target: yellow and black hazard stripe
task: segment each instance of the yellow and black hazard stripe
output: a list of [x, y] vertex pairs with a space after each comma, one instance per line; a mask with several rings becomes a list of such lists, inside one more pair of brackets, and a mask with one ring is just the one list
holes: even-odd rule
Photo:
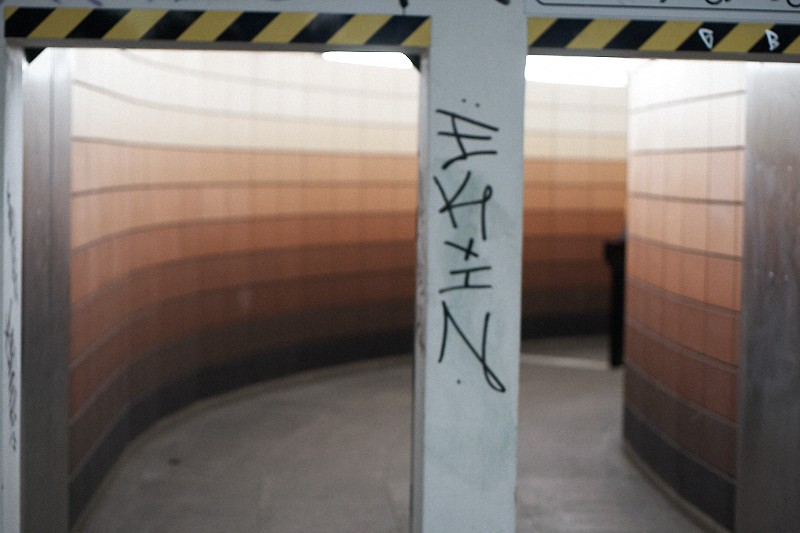
[[5, 14], [5, 34], [7, 38], [51, 41], [72, 40], [115, 42], [140, 42], [144, 41], [204, 43], [325, 44], [335, 46], [375, 45], [380, 46], [427, 47], [430, 42], [430, 26], [428, 17], [361, 14], [295, 13], [291, 12], [195, 11], [142, 9], [44, 8], [7, 8]]
[[533, 51], [538, 49], [588, 51], [607, 51], [611, 54], [616, 51], [641, 52], [657, 55], [668, 55], [672, 53], [696, 52], [738, 54], [776, 54], [787, 55], [800, 54], [800, 26], [795, 25], [760, 23], [721, 23], [697, 21], [658, 21], [611, 19], [573, 19], [535, 18], [528, 21], [529, 46]]

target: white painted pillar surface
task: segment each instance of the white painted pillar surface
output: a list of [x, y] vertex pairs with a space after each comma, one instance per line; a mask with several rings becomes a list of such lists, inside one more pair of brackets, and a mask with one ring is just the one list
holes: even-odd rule
[[3, 334], [2, 359], [0, 366], [0, 492], [0, 533], [17, 533], [20, 529], [21, 504], [20, 487], [21, 414], [20, 409], [21, 299], [21, 239], [22, 171], [23, 160], [22, 139], [22, 66], [24, 61], [21, 50], [7, 48], [0, 35], [0, 77], [3, 81], [2, 88], [4, 104], [0, 113], [2, 120], [2, 136], [0, 142], [2, 158], [2, 201], [0, 211], [0, 231], [2, 235], [2, 277], [0, 281], [0, 299]]
[[428, 62], [424, 61], [421, 122], [420, 203], [418, 218], [418, 275], [412, 498], [412, 532], [450, 532], [514, 532], [518, 409], [523, 171], [524, 66], [526, 51], [526, 23], [522, 0], [442, 0], [432, 3], [432, 42]]

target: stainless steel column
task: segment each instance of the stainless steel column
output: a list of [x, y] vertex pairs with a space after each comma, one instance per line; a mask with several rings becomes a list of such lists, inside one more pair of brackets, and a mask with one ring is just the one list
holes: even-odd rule
[[800, 383], [800, 67], [793, 65], [752, 65], [748, 79], [744, 262], [743, 266], [742, 347], [740, 366], [739, 415], [740, 424], [737, 486], [737, 532], [779, 532], [800, 531]]
[[24, 72], [25, 103], [24, 144], [22, 309], [22, 456], [22, 530], [26, 532], [63, 532], [68, 531], [67, 452], [69, 325], [70, 195], [70, 134], [71, 85], [68, 51], [50, 49], [38, 56]]

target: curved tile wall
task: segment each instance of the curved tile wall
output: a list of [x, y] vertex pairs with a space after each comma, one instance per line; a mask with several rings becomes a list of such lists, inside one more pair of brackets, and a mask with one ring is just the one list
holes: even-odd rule
[[[326, 64], [313, 54], [199, 53], [83, 50], [75, 52], [73, 123], [71, 330], [69, 436], [71, 518], [74, 522], [125, 444], [160, 417], [198, 398], [274, 376], [350, 359], [411, 351], [415, 268], [416, 151], [418, 73]], [[530, 330], [540, 332], [597, 330], [607, 310], [608, 268], [603, 264], [602, 241], [622, 230], [625, 169], [626, 91], [541, 86], [530, 91], [526, 146], [526, 209], [524, 307]]]
[[745, 87], [744, 64], [732, 63], [654, 61], [639, 70], [631, 83], [626, 326], [625, 438], [633, 450], [682, 497], [723, 526], [733, 528], [737, 415], [736, 404], [738, 371], [743, 202]]
[[76, 52], [73, 117], [71, 334], [69, 427], [72, 517], [74, 521], [101, 479], [127, 442], [156, 419], [200, 397], [302, 369], [350, 359], [409, 351], [413, 319], [416, 181], [417, 73], [381, 71], [380, 76], [356, 66], [332, 66], [313, 54], [190, 53], [92, 50]]
[[598, 332], [607, 331], [610, 271], [604, 260], [604, 242], [620, 236], [624, 228], [624, 218], [627, 141], [627, 89], [587, 87], [530, 83], [526, 92], [525, 176], [523, 268], [523, 336], [531, 335]]

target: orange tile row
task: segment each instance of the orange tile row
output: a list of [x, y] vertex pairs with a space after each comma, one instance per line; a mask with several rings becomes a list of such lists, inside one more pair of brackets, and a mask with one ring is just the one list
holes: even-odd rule
[[612, 161], [585, 159], [581, 160], [557, 159], [537, 159], [527, 158], [524, 163], [524, 173], [526, 185], [535, 183], [539, 184], [553, 182], [557, 184], [581, 184], [585, 185], [598, 184], [616, 184], [624, 186], [626, 179], [627, 165], [626, 161]]
[[263, 184], [273, 182], [288, 184], [343, 183], [351, 182], [362, 183], [398, 182], [416, 186], [418, 173], [417, 158], [413, 156], [330, 153], [178, 148], [74, 139], [72, 143], [72, 192], [94, 191], [110, 187], [117, 188], [174, 184], [224, 183], [228, 184], [245, 183]]
[[741, 257], [743, 237], [743, 206], [739, 204], [716, 204], [638, 196], [632, 193], [628, 199], [628, 230], [631, 235], [647, 240], [663, 243], [670, 246], [734, 257]]
[[635, 153], [629, 155], [628, 190], [633, 194], [644, 194], [676, 198], [712, 201], [743, 202], [744, 180], [744, 149], [726, 149], [722, 150], [671, 152], [661, 153], [657, 152]]

